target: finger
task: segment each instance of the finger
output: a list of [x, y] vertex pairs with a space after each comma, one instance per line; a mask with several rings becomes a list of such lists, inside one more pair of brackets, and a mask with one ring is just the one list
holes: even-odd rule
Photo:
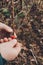
[[17, 39], [17, 36], [15, 32], [14, 31], [14, 35]]
[[15, 46], [17, 44], [17, 40], [15, 39], [14, 39], [9, 42], [10, 46], [11, 47]]
[[10, 47], [11, 48], [17, 44], [17, 40], [15, 39], [12, 40], [7, 42], [3, 42], [5, 43], [1, 44], [1, 48], [2, 47], [6, 46], [4, 47]]
[[7, 31], [8, 32], [13, 32], [13, 30], [8, 26], [0, 22], [0, 29], [3, 29]]
[[20, 53], [21, 49], [22, 48], [20, 43], [19, 42], [15, 48], [12, 48], [12, 58], [14, 58], [15, 59], [18, 55]]
[[19, 43], [16, 48], [11, 48], [7, 46], [6, 48], [6, 46], [2, 47], [1, 52], [2, 57], [5, 59], [10, 61], [15, 59], [21, 50], [21, 47]]
[[[6, 60], [9, 60], [10, 61], [15, 59], [18, 55], [21, 50], [21, 46], [18, 42], [18, 44], [16, 48], [10, 48], [11, 52], [10, 50], [7, 57], [6, 55]], [[10, 56], [9, 57], [9, 55], [10, 55]]]
[[[13, 46], [13, 50], [14, 49], [19, 52], [20, 50], [22, 48], [20, 43], [17, 43], [16, 47], [14, 48]], [[19, 50], [19, 51], [18, 51], [18, 50]]]
[[2, 39], [0, 39], [0, 43], [3, 43], [5, 41]]
[[8, 40], [5, 36], [4, 41], [4, 42], [8, 42]]
[[9, 37], [8, 40], [9, 41], [11, 41], [13, 39]]

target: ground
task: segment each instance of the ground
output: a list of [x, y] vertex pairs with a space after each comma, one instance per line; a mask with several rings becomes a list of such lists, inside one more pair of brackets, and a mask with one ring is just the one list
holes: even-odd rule
[[[4, 23], [12, 27], [13, 29], [16, 33], [18, 38], [17, 39], [22, 45], [22, 49], [18, 56], [15, 60], [11, 62], [7, 62], [7, 64], [5, 65], [9, 64], [7, 65], [15, 65], [13, 64], [18, 65], [43, 65], [43, 11], [42, 7], [41, 9], [37, 6], [40, 6], [35, 3], [33, 3], [29, 11], [26, 13], [26, 10], [24, 14], [24, 11], [19, 13], [20, 14], [15, 13], [18, 15], [14, 17], [16, 18], [14, 18], [12, 23], [12, 19], [8, 18], [10, 17], [6, 18], [5, 16], [4, 21], [1, 21]], [[3, 37], [5, 36], [3, 31]], [[2, 35], [2, 32], [0, 32], [1, 33]], [[43, 5], [42, 4], [42, 6], [43, 6]], [[17, 9], [16, 10], [17, 12]], [[2, 17], [2, 14], [1, 15]], [[11, 16], [11, 15], [10, 14], [10, 16]], [[5, 21], [6, 21], [6, 22], [5, 23]]]

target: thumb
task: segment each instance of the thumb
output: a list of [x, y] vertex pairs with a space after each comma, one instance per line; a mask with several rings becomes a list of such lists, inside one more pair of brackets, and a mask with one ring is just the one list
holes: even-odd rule
[[6, 42], [2, 44], [0, 44], [0, 48], [6, 48], [4, 47], [8, 48], [11, 48], [17, 44], [17, 40], [15, 39], [12, 40], [8, 42]]
[[7, 31], [8, 32], [13, 32], [13, 30], [8, 26], [0, 22], [0, 29], [3, 29]]
[[12, 39], [14, 40], [8, 42], [8, 45], [11, 47], [15, 46], [17, 44], [17, 40], [16, 39]]

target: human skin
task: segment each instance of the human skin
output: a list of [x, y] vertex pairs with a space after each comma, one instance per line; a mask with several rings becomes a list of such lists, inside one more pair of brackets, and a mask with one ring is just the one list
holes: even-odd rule
[[[16, 39], [11, 39], [11, 40], [7, 42], [3, 42], [4, 43], [0, 44], [0, 53], [3, 58], [8, 61], [11, 61], [15, 59], [18, 55], [21, 50], [21, 44], [19, 42], [18, 43]], [[0, 23], [0, 30], [4, 29], [8, 32], [13, 32], [13, 30], [9, 27], [6, 25], [2, 23]], [[4, 39], [2, 40], [4, 41]]]

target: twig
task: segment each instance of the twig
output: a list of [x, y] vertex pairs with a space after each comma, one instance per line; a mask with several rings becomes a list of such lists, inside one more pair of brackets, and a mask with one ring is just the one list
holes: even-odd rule
[[38, 63], [36, 57], [32, 49], [30, 49], [31, 52], [33, 56], [36, 63], [37, 65]]
[[13, 3], [15, 4], [13, 5], [18, 4], [19, 0]]

